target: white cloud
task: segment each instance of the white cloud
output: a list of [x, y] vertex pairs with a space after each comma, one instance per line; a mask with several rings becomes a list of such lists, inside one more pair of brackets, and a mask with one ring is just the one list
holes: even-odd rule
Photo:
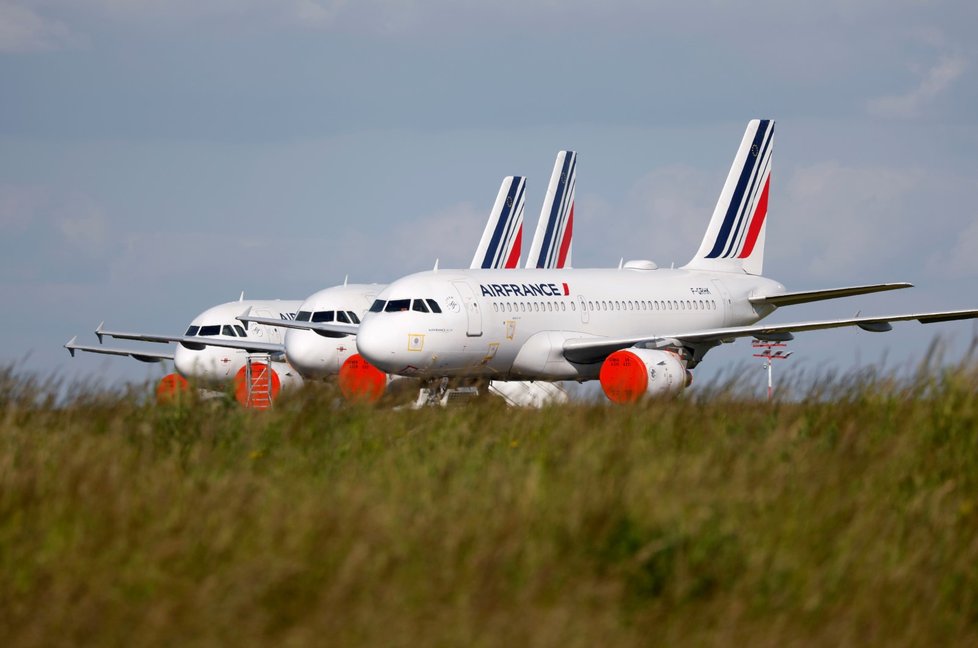
[[966, 69], [965, 59], [958, 57], [943, 57], [933, 66], [926, 71], [917, 87], [902, 95], [886, 96], [871, 100], [868, 105], [869, 114], [883, 117], [900, 118], [911, 118], [917, 116], [940, 96], [948, 90], [954, 82]]
[[[940, 176], [913, 168], [844, 166], [834, 162], [824, 162], [798, 169], [788, 180], [783, 191], [772, 197], [772, 211], [768, 236], [768, 256], [801, 276], [836, 278], [871, 275], [885, 268], [893, 269], [895, 263], [919, 266], [921, 257], [954, 236], [957, 215], [942, 207], [945, 182]], [[772, 247], [772, 239], [779, 243]]]
[[74, 38], [66, 24], [58, 20], [47, 19], [25, 4], [9, 1], [0, 1], [0, 52], [14, 53], [33, 52], [58, 49], [72, 42]]

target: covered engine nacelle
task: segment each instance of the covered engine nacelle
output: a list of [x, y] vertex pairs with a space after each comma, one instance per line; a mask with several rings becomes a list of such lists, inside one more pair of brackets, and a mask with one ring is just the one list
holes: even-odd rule
[[188, 382], [184, 377], [177, 373], [172, 373], [163, 377], [158, 384], [156, 390], [156, 394], [157, 402], [161, 404], [169, 404], [179, 402], [182, 397], [188, 393], [190, 388]]
[[660, 396], [679, 393], [692, 382], [692, 376], [681, 356], [671, 351], [630, 348], [614, 352], [605, 360], [601, 367], [599, 378], [603, 391], [609, 399], [617, 403], [633, 403], [645, 396]]
[[384, 372], [370, 364], [367, 360], [357, 353], [346, 359], [340, 368], [338, 379], [340, 389], [344, 397], [349, 401], [363, 403], [375, 403], [384, 395], [388, 382], [388, 375]]
[[253, 409], [268, 409], [274, 400], [282, 389], [293, 389], [302, 385], [302, 379], [287, 364], [280, 362], [265, 363], [253, 361], [240, 368], [234, 378], [235, 394], [236, 400], [244, 406]]

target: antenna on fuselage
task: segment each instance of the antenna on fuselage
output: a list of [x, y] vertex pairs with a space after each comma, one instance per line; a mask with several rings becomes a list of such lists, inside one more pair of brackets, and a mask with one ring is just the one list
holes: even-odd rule
[[342, 285], [347, 286], [348, 284], [348, 279], [349, 275], [347, 274], [344, 279], [344, 284]]
[[240, 294], [239, 299], [238, 301], [240, 302], [244, 300], [244, 291], [242, 290]]
[[437, 272], [439, 269], [439, 258], [436, 258], [433, 269], [433, 271]]
[[622, 257], [621, 256], [619, 264], [618, 269], [622, 269], [623, 267], [624, 258]]

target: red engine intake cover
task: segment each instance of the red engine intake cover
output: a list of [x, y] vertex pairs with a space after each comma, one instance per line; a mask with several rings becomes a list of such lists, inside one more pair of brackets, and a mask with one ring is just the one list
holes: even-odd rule
[[345, 361], [339, 370], [339, 386], [344, 397], [353, 402], [368, 403], [374, 403], [380, 400], [385, 391], [387, 383], [387, 374], [370, 364], [359, 354], [354, 354]]
[[599, 377], [600, 383], [605, 394], [611, 401], [618, 403], [634, 403], [646, 394], [648, 386], [648, 371], [644, 362], [635, 354], [627, 350], [619, 350], [610, 355], [601, 366]]
[[251, 385], [248, 384], [247, 375], [247, 365], [240, 368], [234, 379], [236, 400], [245, 407], [264, 410], [269, 408], [281, 389], [281, 381], [276, 372], [268, 364], [255, 362], [251, 364]]
[[168, 404], [178, 402], [183, 395], [189, 391], [189, 383], [184, 377], [177, 373], [172, 373], [163, 377], [158, 384], [156, 390], [156, 394], [157, 402], [161, 404]]

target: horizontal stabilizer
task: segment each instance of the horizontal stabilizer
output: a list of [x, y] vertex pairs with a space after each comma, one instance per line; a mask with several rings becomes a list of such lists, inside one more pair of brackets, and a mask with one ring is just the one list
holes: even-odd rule
[[76, 351], [118, 356], [127, 356], [146, 363], [157, 363], [166, 360], [173, 360], [173, 353], [137, 350], [117, 349], [100, 346], [95, 346], [79, 345], [74, 342], [78, 337], [74, 337], [64, 345], [73, 358]]
[[896, 283], [874, 284], [831, 289], [793, 292], [774, 295], [750, 298], [750, 302], [756, 305], [765, 304], [777, 307], [807, 303], [886, 291], [913, 287], [911, 283], [901, 282]]

